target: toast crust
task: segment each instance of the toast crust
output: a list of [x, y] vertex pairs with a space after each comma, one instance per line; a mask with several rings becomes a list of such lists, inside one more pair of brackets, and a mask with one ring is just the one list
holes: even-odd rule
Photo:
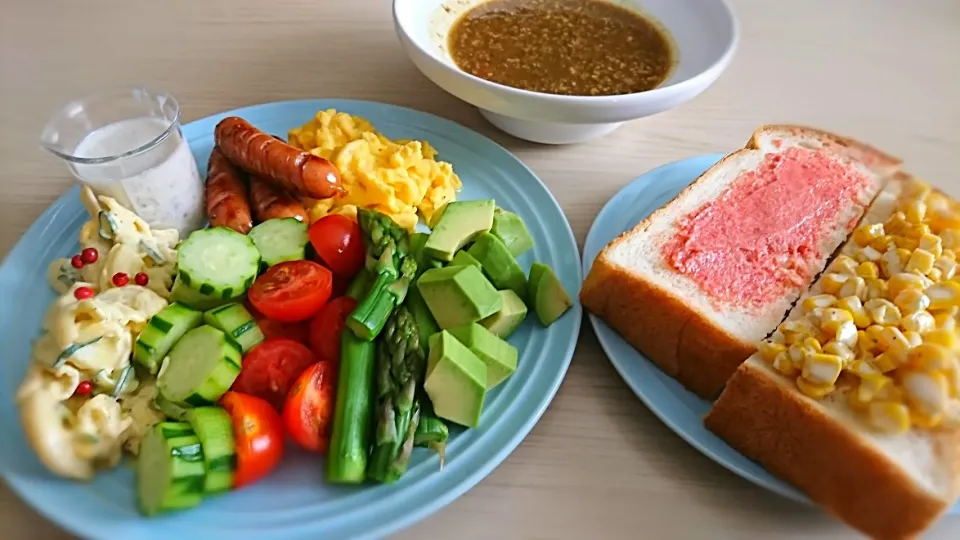
[[866, 166], [872, 169], [891, 173], [897, 170], [902, 163], [902, 160], [871, 146], [849, 138], [814, 128], [800, 125], [788, 124], [767, 124], [757, 128], [746, 145], [746, 148], [760, 149], [759, 138], [766, 134], [785, 134], [786, 136], [814, 138], [820, 141], [827, 149], [863, 162]]
[[[897, 540], [914, 538], [933, 523], [951, 504], [952, 498], [944, 500], [921, 488], [888, 456], [862, 438], [855, 429], [827, 414], [817, 402], [779, 383], [763, 368], [746, 361], [728, 382], [725, 389], [705, 420], [705, 426], [747, 457], [760, 462], [768, 471], [795, 485], [834, 516], [877, 540]], [[953, 479], [952, 494], [960, 490], [960, 429], [930, 432], [948, 474]]]

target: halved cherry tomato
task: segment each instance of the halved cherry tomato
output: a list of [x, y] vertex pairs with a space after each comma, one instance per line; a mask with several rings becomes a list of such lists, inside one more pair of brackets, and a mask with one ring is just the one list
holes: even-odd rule
[[365, 249], [363, 243], [362, 231], [358, 223], [342, 215], [333, 214], [323, 217], [311, 225], [308, 231], [310, 241], [318, 255], [333, 272], [346, 278], [352, 278], [363, 267], [365, 260]]
[[291, 389], [283, 408], [282, 416], [287, 432], [298, 445], [310, 451], [325, 453], [329, 443], [335, 403], [335, 391], [337, 382], [335, 365], [329, 362], [322, 361], [315, 364], [302, 373]]
[[239, 488], [253, 483], [261, 479], [271, 472], [281, 460], [284, 450], [284, 436], [282, 418], [266, 401], [256, 397], [228, 390], [221, 398], [221, 404], [231, 416], [233, 421], [237, 461], [233, 488]]
[[305, 260], [281, 262], [271, 267], [255, 281], [248, 291], [248, 299], [255, 308], [269, 318], [284, 322], [295, 322], [305, 320], [314, 314], [330, 297], [332, 285], [332, 276], [329, 270], [314, 262]]
[[345, 326], [345, 321], [357, 306], [357, 301], [350, 297], [344, 296], [335, 299], [324, 305], [311, 321], [308, 333], [308, 342], [311, 349], [316, 356], [318, 360], [338, 363], [340, 358], [340, 352], [341, 334]]
[[285, 399], [291, 387], [302, 372], [317, 361], [312, 353], [305, 345], [289, 339], [274, 338], [268, 339], [253, 347], [243, 358], [241, 372], [232, 385], [231, 390], [260, 397], [272, 405], [277, 411], [281, 410]]
[[258, 326], [266, 339], [277, 338], [284, 338], [293, 340], [303, 344], [307, 344], [308, 329], [310, 321], [307, 320], [293, 323], [277, 321], [268, 318], [257, 310], [247, 301], [244, 305], [254, 318]]

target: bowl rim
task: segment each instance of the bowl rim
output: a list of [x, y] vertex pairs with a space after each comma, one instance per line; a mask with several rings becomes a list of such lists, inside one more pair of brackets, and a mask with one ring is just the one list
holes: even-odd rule
[[738, 47], [741, 35], [740, 22], [728, 0], [713, 0], [719, 3], [731, 26], [731, 37], [722, 54], [711, 64], [696, 74], [680, 81], [648, 90], [626, 94], [591, 96], [552, 94], [521, 89], [487, 80], [464, 71], [457, 66], [437, 58], [418, 44], [402, 21], [399, 12], [399, 4], [415, 0], [392, 0], [392, 13], [396, 29], [403, 34], [403, 38], [430, 61], [441, 66], [449, 72], [480, 86], [520, 99], [537, 99], [554, 102], [558, 104], [585, 104], [598, 105], [611, 104], [627, 100], [655, 100], [659, 98], [666, 98], [691, 87], [696, 87], [701, 79], [711, 77], [714, 72], [725, 69], [729, 64]]

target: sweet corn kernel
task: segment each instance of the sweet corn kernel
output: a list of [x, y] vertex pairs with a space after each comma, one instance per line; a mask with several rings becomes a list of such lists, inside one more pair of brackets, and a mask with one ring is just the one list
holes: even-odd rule
[[792, 378], [796, 376], [800, 370], [790, 359], [788, 353], [784, 352], [777, 355], [773, 362], [773, 368], [779, 373], [784, 376]]
[[865, 329], [865, 333], [874, 340], [879, 340], [880, 336], [882, 333], [884, 328], [879, 325], [871, 325]]
[[858, 331], [858, 336], [856, 349], [860, 352], [861, 355], [872, 354], [878, 350], [877, 342], [874, 336], [863, 330]]
[[906, 217], [904, 212], [899, 211], [890, 216], [884, 225], [884, 230], [889, 234], [895, 235], [902, 234], [905, 229], [910, 225], [906, 220]]
[[942, 281], [943, 272], [939, 268], [935, 267], [926, 275], [933, 283], [937, 283]]
[[945, 370], [953, 368], [956, 363], [953, 354], [945, 348], [939, 345], [931, 343], [923, 343], [912, 348], [907, 355], [907, 365], [914, 369], [923, 371], [940, 370]]
[[939, 258], [942, 254], [943, 250], [942, 245], [942, 241], [939, 236], [927, 233], [921, 236], [919, 240], [919, 248], [927, 251], [933, 254], [935, 258]]
[[881, 279], [870, 279], [865, 279], [866, 284], [866, 288], [863, 298], [864, 301], [876, 299], [886, 298], [888, 291], [888, 287], [886, 281]]
[[862, 263], [857, 267], [856, 273], [859, 277], [866, 278], [875, 279], [879, 277], [879, 269], [876, 263], [872, 262], [869, 260]]
[[885, 327], [878, 337], [878, 345], [884, 352], [896, 365], [900, 365], [905, 361], [910, 348], [910, 343], [904, 334], [896, 327]]
[[930, 298], [929, 310], [934, 311], [942, 310], [960, 305], [960, 284], [951, 280], [938, 283], [926, 288], [925, 293]]
[[803, 309], [808, 312], [818, 308], [826, 308], [832, 306], [836, 303], [836, 299], [834, 296], [827, 294], [821, 294], [808, 297], [803, 300], [802, 305]]
[[899, 364], [893, 355], [884, 352], [874, 357], [870, 362], [871, 366], [881, 373], [888, 373], [897, 368]]
[[884, 387], [879, 391], [876, 397], [876, 400], [891, 402], [904, 403], [906, 402], [905, 394], [902, 388], [896, 384], [892, 384]]
[[818, 353], [822, 352], [822, 348], [821, 344], [817, 338], [811, 337], [807, 337], [800, 343], [808, 353]]
[[855, 347], [857, 343], [858, 331], [853, 321], [845, 321], [838, 326], [834, 334], [833, 339], [838, 342], [843, 344], [851, 348]]
[[904, 210], [906, 221], [913, 224], [918, 224], [922, 222], [926, 214], [926, 204], [921, 200], [910, 200], [905, 206]]
[[927, 183], [913, 177], [908, 184], [910, 199], [913, 200], [926, 201], [934, 192], [931, 186]]
[[925, 224], [913, 224], [906, 228], [903, 234], [905, 237], [916, 240], [918, 243], [923, 236], [931, 233], [929, 225]]
[[944, 415], [941, 413], [933, 415], [928, 415], [916, 410], [911, 410], [910, 413], [912, 425], [920, 429], [931, 429], [939, 426], [942, 422]]
[[866, 283], [864, 279], [858, 276], [852, 277], [846, 280], [839, 290], [838, 295], [841, 297], [853, 296], [862, 297], [866, 290]]
[[866, 358], [854, 360], [850, 365], [848, 369], [853, 373], [862, 377], [874, 375], [882, 375], [881, 371], [876, 368], [871, 362], [876, 359], [869, 357], [869, 359]]
[[938, 371], [927, 372], [911, 371], [901, 376], [901, 383], [910, 404], [923, 414], [931, 416], [945, 412], [949, 396], [949, 384], [945, 375]]
[[883, 275], [888, 278], [903, 271], [903, 264], [900, 259], [900, 258], [895, 249], [888, 249], [882, 256], [879, 265]]
[[857, 262], [879, 261], [884, 253], [871, 246], [867, 246], [856, 251], [854, 258]]
[[940, 274], [939, 279], [935, 279], [932, 275], [928, 276], [935, 281], [948, 280], [953, 279], [956, 275], [957, 267], [957, 263], [954, 259], [949, 258], [945, 255], [941, 255], [934, 264], [934, 270], [939, 270]]
[[951, 351], [956, 352], [960, 343], [955, 330], [942, 330], [938, 329], [925, 333], [923, 337], [926, 344], [934, 344], [945, 348]]
[[948, 217], [939, 217], [929, 220], [928, 224], [929, 224], [931, 231], [942, 236], [945, 231], [952, 230], [956, 230], [960, 229], [960, 216], [952, 216]]
[[859, 297], [855, 296], [849, 296], [837, 300], [836, 307], [847, 311], [852, 315], [854, 323], [858, 328], [865, 328], [871, 324], [871, 320], [864, 309], [863, 304]]
[[784, 334], [779, 330], [777, 330], [772, 333], [768, 339], [769, 342], [779, 344], [786, 344], [786, 340]]
[[923, 249], [919, 249], [914, 250], [904, 269], [909, 272], [914, 271], [924, 274], [928, 273], [933, 269], [936, 258], [933, 253]]
[[844, 344], [836, 341], [829, 341], [821, 347], [822, 352], [840, 357], [846, 365], [855, 359], [855, 354], [851, 348]]
[[765, 340], [758, 345], [758, 351], [764, 360], [772, 363], [775, 359], [777, 355], [787, 350], [786, 345]]
[[797, 365], [801, 365], [803, 361], [807, 354], [807, 349], [803, 345], [801, 341], [798, 341], [793, 344], [787, 349], [787, 354], [790, 361]]
[[908, 344], [911, 349], [923, 343], [923, 339], [919, 332], [910, 330], [906, 330], [902, 332], [906, 339]]
[[905, 289], [910, 288], [924, 289], [925, 288], [923, 280], [919, 275], [901, 272], [892, 275], [888, 281], [888, 294], [895, 298]]
[[937, 330], [947, 330], [954, 331], [957, 327], [957, 322], [956, 320], [959, 307], [954, 306], [933, 314]]
[[870, 242], [869, 246], [878, 251], [882, 253], [886, 252], [890, 247], [891, 245], [895, 245], [894, 242], [894, 237], [891, 235], [884, 235], [874, 239]]
[[801, 376], [796, 378], [796, 383], [800, 391], [807, 396], [814, 399], [820, 399], [834, 391], [835, 387], [831, 384], [826, 386], [813, 384]]
[[874, 400], [877, 396], [883, 392], [884, 388], [893, 383], [891, 378], [881, 374], [862, 376], [861, 380], [855, 392], [859, 401], [865, 404]]
[[[956, 261], [956, 254], [954, 250], [950, 249], [944, 248], [942, 252], [941, 257], [949, 260]], [[942, 243], [942, 238], [941, 241]]]
[[906, 316], [901, 319], [900, 324], [904, 330], [916, 332], [920, 334], [924, 334], [933, 331], [936, 326], [933, 315], [926, 311], [917, 311]]
[[893, 303], [888, 300], [880, 298], [867, 301], [864, 305], [864, 309], [874, 323], [878, 325], [889, 325], [896, 324], [900, 321], [901, 313], [898, 307]]
[[916, 247], [907, 249], [907, 248], [898, 247], [895, 252], [901, 264], [906, 265], [912, 253], [912, 251]]
[[834, 260], [829, 267], [830, 272], [842, 274], [847, 276], [851, 276], [855, 275], [856, 267], [859, 266], [857, 262], [848, 256], [844, 255], [839, 255]]
[[894, 236], [894, 244], [899, 250], [910, 251], [916, 250], [919, 246], [918, 238], [914, 238], [909, 236]]
[[886, 234], [882, 223], [876, 223], [874, 224], [864, 224], [857, 227], [853, 232], [852, 237], [855, 242], [861, 246], [865, 246], [870, 244], [875, 239], [882, 237]]
[[921, 290], [914, 288], [909, 288], [901, 291], [894, 299], [894, 303], [901, 311], [901, 313], [912, 313], [926, 310], [930, 304], [930, 300]]
[[836, 295], [848, 277], [847, 275], [836, 273], [827, 273], [821, 278], [820, 283], [821, 288], [824, 293], [832, 295]]
[[819, 386], [823, 386], [834, 385], [842, 370], [843, 366], [843, 362], [842, 358], [836, 355], [821, 353], [808, 355], [803, 365], [801, 377], [813, 384]]
[[931, 229], [941, 237], [944, 249], [956, 249], [960, 248], [960, 228], [951, 228], [937, 229], [932, 222], [931, 225]]
[[835, 333], [841, 324], [848, 321], [853, 322], [853, 316], [849, 311], [838, 308], [830, 307], [822, 309], [819, 316], [821, 329], [827, 333]]
[[892, 435], [905, 433], [909, 429], [911, 424], [909, 410], [906, 404], [890, 402], [875, 402], [870, 403], [867, 410], [869, 419], [872, 427], [883, 433]]

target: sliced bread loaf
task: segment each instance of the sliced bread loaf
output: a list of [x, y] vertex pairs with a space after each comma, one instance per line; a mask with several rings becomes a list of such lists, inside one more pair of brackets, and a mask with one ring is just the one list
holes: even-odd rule
[[897, 160], [837, 136], [808, 128], [767, 126], [756, 132], [747, 147], [723, 158], [666, 205], [610, 243], [596, 258], [581, 290], [581, 302], [669, 374], [701, 397], [714, 397], [739, 364], [756, 350], [756, 344], [773, 330], [859, 220], [867, 206], [899, 164]]

